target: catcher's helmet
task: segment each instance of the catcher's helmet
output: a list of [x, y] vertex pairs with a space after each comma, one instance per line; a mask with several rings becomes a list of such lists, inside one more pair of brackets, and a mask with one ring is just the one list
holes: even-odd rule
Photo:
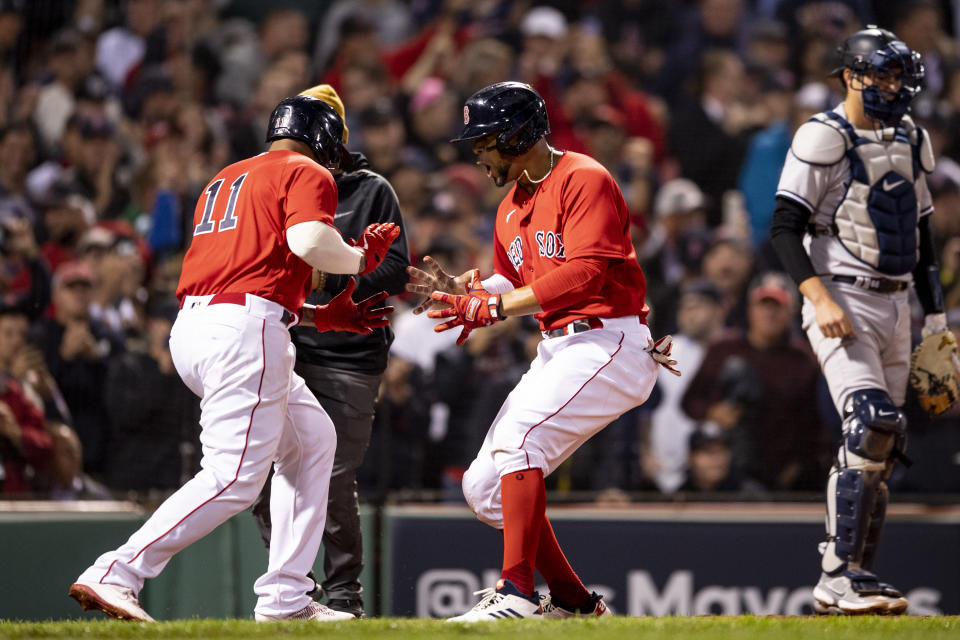
[[283, 99], [272, 112], [265, 141], [287, 138], [294, 139], [308, 144], [312, 150], [316, 160], [320, 165], [332, 170], [338, 168], [345, 151], [343, 145], [344, 123], [332, 107], [322, 100], [308, 96], [300, 95]]
[[887, 126], [895, 126], [909, 109], [910, 102], [922, 90], [925, 71], [920, 54], [912, 50], [890, 31], [872, 25], [849, 36], [838, 49], [841, 65], [831, 72], [830, 76], [842, 76], [843, 70], [849, 68], [855, 74], [891, 75], [897, 77], [902, 84], [895, 93], [873, 84], [863, 90], [864, 111], [867, 116]]
[[523, 154], [550, 131], [545, 104], [541, 96], [529, 85], [518, 82], [500, 82], [488, 86], [478, 91], [468, 98], [464, 107], [464, 127], [459, 137], [451, 142], [471, 140], [496, 133], [496, 147], [501, 154], [515, 156]]

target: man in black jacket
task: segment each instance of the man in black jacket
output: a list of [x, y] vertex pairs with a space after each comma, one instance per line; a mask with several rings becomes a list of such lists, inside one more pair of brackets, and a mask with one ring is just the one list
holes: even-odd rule
[[[356, 476], [371, 438], [375, 403], [394, 334], [388, 326], [362, 334], [329, 331], [321, 334], [312, 327], [291, 329], [297, 352], [295, 370], [306, 382], [334, 423], [337, 435], [337, 445], [330, 484], [324, 537], [324, 578], [313, 594], [316, 599], [326, 593], [329, 608], [363, 617], [363, 605], [359, 577], [364, 564]], [[391, 246], [385, 259], [377, 269], [359, 279], [353, 298], [358, 301], [381, 290], [393, 295], [403, 292], [407, 280], [406, 267], [411, 263], [397, 196], [385, 178], [369, 169], [370, 165], [362, 155], [344, 151], [342, 170], [334, 172], [339, 198], [334, 223], [344, 238], [359, 238], [368, 224], [394, 222], [401, 230], [401, 236]], [[351, 276], [321, 273], [314, 273], [314, 290], [306, 302], [316, 305], [325, 304], [343, 290]], [[261, 534], [268, 545], [270, 536], [269, 485], [268, 481], [252, 510]], [[302, 93], [323, 100], [333, 107], [343, 119], [344, 110], [338, 94], [328, 85], [319, 85]], [[344, 127], [344, 144], [348, 138], [348, 129]]]

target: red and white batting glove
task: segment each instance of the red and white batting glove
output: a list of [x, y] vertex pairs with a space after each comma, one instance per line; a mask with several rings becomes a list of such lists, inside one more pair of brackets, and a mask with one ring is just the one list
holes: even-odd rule
[[455, 344], [462, 345], [473, 329], [490, 325], [503, 319], [499, 309], [500, 295], [491, 293], [482, 288], [479, 277], [479, 271], [475, 269], [472, 281], [465, 295], [455, 295], [436, 291], [431, 294], [431, 298], [439, 302], [451, 305], [448, 308], [428, 311], [428, 316], [436, 319], [449, 318], [453, 319], [435, 326], [433, 331], [440, 332], [445, 331], [459, 326], [463, 328]]
[[386, 256], [388, 249], [400, 234], [401, 229], [394, 223], [375, 223], [367, 226], [358, 240], [347, 239], [347, 244], [362, 249], [365, 255], [365, 263], [363, 268], [357, 275], [365, 275], [375, 270], [382, 262]]
[[676, 376], [681, 376], [681, 372], [674, 366], [678, 364], [676, 360], [671, 359], [672, 343], [672, 336], [666, 335], [655, 342], [651, 339], [648, 339], [648, 345], [645, 349], [657, 363]]
[[384, 290], [357, 303], [353, 301], [351, 296], [357, 285], [356, 279], [350, 278], [345, 288], [326, 305], [317, 306], [314, 310], [313, 322], [318, 331], [342, 331], [366, 334], [372, 333], [373, 328], [383, 327], [389, 324], [388, 316], [394, 312], [394, 306], [375, 306], [387, 298], [388, 294]]

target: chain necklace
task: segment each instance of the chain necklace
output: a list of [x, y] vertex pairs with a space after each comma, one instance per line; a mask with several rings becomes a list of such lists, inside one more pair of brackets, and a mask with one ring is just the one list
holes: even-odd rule
[[537, 180], [532, 179], [526, 169], [524, 169], [523, 174], [530, 183], [534, 184], [538, 184], [544, 181], [551, 173], [554, 166], [556, 154], [556, 150], [551, 147], [547, 145], [550, 152], [550, 165], [548, 170], [546, 174], [541, 178]]

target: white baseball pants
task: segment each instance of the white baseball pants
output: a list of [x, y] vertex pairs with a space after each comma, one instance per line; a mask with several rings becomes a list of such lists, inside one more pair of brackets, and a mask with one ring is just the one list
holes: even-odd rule
[[279, 615], [297, 612], [311, 601], [305, 593], [314, 587], [306, 575], [313, 567], [324, 529], [329, 481], [336, 444], [334, 425], [299, 376], [293, 373], [295, 354], [284, 319], [288, 317], [280, 305], [248, 294], [245, 306], [234, 304], [210, 304], [211, 296], [187, 297], [171, 332], [171, 351], [175, 366], [187, 386], [201, 398], [202, 470], [169, 498], [154, 513], [119, 549], [103, 554], [79, 579], [126, 586], [138, 594], [146, 578], [156, 577], [173, 555], [251, 505], [261, 490], [272, 464], [276, 463], [270, 505], [273, 528], [267, 571], [253, 585], [259, 598], [255, 610], [260, 614]]
[[833, 282], [824, 277], [824, 284], [837, 304], [845, 311], [855, 330], [855, 338], [825, 338], [815, 322], [815, 309], [808, 299], [804, 299], [802, 314], [803, 325], [821, 367], [835, 405], [841, 417], [846, 399], [855, 391], [872, 388], [885, 390], [897, 406], [903, 406], [910, 367], [911, 341], [911, 322], [908, 291], [886, 294], [869, 291], [850, 284]]
[[644, 349], [650, 337], [649, 328], [639, 322], [637, 316], [602, 320], [603, 327], [570, 335], [545, 339], [539, 344], [536, 358], [504, 403], [488, 432], [478, 454], [463, 477], [463, 491], [468, 504], [480, 520], [496, 528], [503, 528], [499, 478], [511, 472], [532, 468], [542, 469], [545, 477], [554, 470], [586, 441], [620, 415], [646, 401], [657, 378], [658, 365]]

